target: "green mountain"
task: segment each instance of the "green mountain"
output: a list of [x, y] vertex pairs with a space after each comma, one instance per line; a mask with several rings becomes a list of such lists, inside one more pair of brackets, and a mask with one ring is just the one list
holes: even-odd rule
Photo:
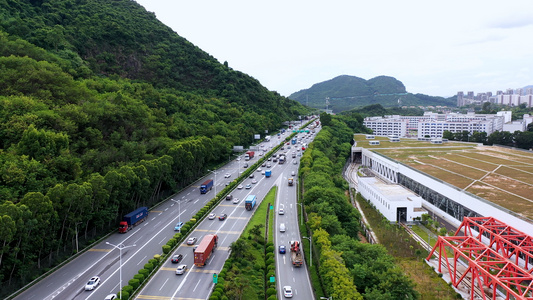
[[384, 76], [380, 76], [367, 80], [358, 77], [346, 75], [341, 75], [330, 80], [315, 84], [311, 88], [298, 91], [288, 97], [312, 108], [322, 109], [326, 109], [326, 107], [336, 113], [375, 104], [380, 104], [385, 107], [412, 106], [427, 106], [431, 105], [436, 106], [455, 106], [457, 102], [452, 99], [446, 99], [442, 97], [434, 97], [421, 94], [413, 94], [407, 92], [403, 83], [392, 77]]
[[307, 111], [301, 104], [268, 90], [253, 78], [221, 63], [171, 30], [133, 0], [0, 0], [0, 173], [0, 245], [0, 298], [17, 289], [75, 251], [73, 241], [79, 239], [81, 247], [114, 229], [124, 214], [140, 206], [150, 206], [190, 183], [229, 158], [235, 145], [250, 146], [255, 134], [276, 130], [283, 121], [293, 119]]

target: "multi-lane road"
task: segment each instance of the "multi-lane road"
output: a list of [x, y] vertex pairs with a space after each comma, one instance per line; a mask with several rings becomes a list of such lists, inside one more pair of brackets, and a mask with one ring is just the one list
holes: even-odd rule
[[[228, 181], [238, 177], [244, 166], [244, 162], [235, 160], [220, 168], [206, 177], [175, 195], [171, 199], [151, 210], [147, 220], [126, 234], [113, 234], [19, 295], [14, 299], [104, 299], [106, 295], [115, 293], [131, 279], [151, 257], [162, 252], [162, 247], [175, 234], [174, 227], [178, 221], [186, 222], [215, 195], [215, 188], [206, 194], [200, 194], [198, 187], [200, 183], [207, 179], [215, 179], [216, 190], [220, 191]], [[184, 258], [180, 264], [187, 264], [188, 268], [184, 275], [175, 275], [176, 265], [166, 261], [163, 266], [140, 292], [136, 299], [207, 299], [212, 289], [213, 274], [220, 271], [229, 254], [229, 245], [238, 238], [254, 211], [245, 211], [243, 200], [248, 194], [255, 194], [260, 202], [274, 184], [280, 187], [278, 202], [285, 206], [287, 213], [276, 218], [285, 218], [289, 227], [288, 231], [281, 235], [276, 235], [276, 250], [279, 243], [286, 243], [292, 239], [299, 239], [296, 220], [296, 185], [291, 187], [287, 186], [287, 179], [293, 171], [297, 172], [299, 155], [295, 160], [289, 155], [288, 161], [283, 165], [272, 163], [272, 176], [267, 178], [259, 172], [254, 172], [257, 183], [253, 184], [251, 189], [234, 190], [233, 195], [241, 200], [237, 205], [230, 201], [224, 201], [212, 211], [218, 215], [225, 213], [229, 217], [223, 221], [206, 219], [189, 235], [197, 237], [197, 244], [205, 234], [216, 233], [220, 236], [217, 249], [204, 268], [194, 267], [192, 247], [182, 244], [174, 252], [183, 254]], [[295, 297], [305, 299], [313, 299], [311, 288], [305, 267], [292, 270], [288, 253], [286, 257], [278, 257], [278, 269], [288, 267], [278, 278], [279, 290], [284, 285], [291, 285], [295, 290]], [[98, 287], [92, 291], [85, 291], [84, 287], [92, 276], [98, 276], [102, 279]], [[270, 142], [263, 142], [263, 148], [268, 149], [283, 141], [287, 134], [279, 139], [274, 136]], [[245, 179], [243, 185], [251, 183], [252, 179]], [[257, 156], [249, 164], [257, 162]], [[229, 178], [223, 177], [227, 173], [231, 174]], [[308, 284], [300, 286], [301, 281]]]

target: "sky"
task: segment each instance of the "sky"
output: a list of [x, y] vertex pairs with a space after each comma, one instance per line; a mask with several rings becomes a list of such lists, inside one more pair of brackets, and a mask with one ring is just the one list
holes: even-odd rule
[[439, 1], [417, 0], [330, 0], [326, 1], [276, 0], [263, 1], [247, 0], [135, 0], [181, 36], [221, 62], [228, 62], [229, 67], [247, 74], [258, 80], [262, 85], [285, 96], [341, 75], [356, 76], [367, 80], [382, 75], [394, 77], [405, 85], [408, 92], [447, 97], [455, 95], [460, 91], [478, 93], [520, 88], [533, 84], [533, 0], [455, 0]]

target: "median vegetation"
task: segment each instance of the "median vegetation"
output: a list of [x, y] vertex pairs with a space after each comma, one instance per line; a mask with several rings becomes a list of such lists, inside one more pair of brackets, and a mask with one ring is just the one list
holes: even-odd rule
[[231, 253], [218, 277], [218, 282], [215, 286], [214, 290], [209, 299], [214, 300], [241, 299], [263, 299], [273, 300], [277, 299], [276, 282], [270, 282], [270, 277], [275, 276], [275, 252], [274, 245], [271, 234], [265, 235], [265, 224], [269, 224], [268, 230], [269, 234], [273, 229], [273, 214], [269, 204], [273, 205], [276, 198], [277, 187], [273, 187], [255, 210], [254, 214], [239, 239], [231, 244], [230, 248]]

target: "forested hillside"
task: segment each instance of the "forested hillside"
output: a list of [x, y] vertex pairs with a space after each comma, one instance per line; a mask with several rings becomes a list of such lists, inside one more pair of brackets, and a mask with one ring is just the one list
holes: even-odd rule
[[44, 1], [0, 0], [0, 246], [0, 297], [27, 282], [74, 251], [77, 232], [82, 244], [112, 230], [122, 215], [141, 205], [150, 206], [197, 178], [230, 156], [234, 145], [251, 145], [253, 134], [276, 130], [283, 121], [295, 118], [306, 111], [301, 105], [266, 89], [256, 80], [219, 62], [175, 33], [136, 3], [129, 0], [61, 0]]
[[330, 80], [315, 84], [311, 88], [298, 91], [288, 97], [312, 108], [326, 109], [326, 107], [336, 113], [375, 104], [379, 104], [385, 107], [414, 106], [455, 106], [457, 102], [453, 99], [446, 99], [442, 97], [436, 97], [419, 94], [408, 93], [403, 83], [395, 78], [387, 76], [380, 76], [367, 80], [355, 76], [341, 75]]

